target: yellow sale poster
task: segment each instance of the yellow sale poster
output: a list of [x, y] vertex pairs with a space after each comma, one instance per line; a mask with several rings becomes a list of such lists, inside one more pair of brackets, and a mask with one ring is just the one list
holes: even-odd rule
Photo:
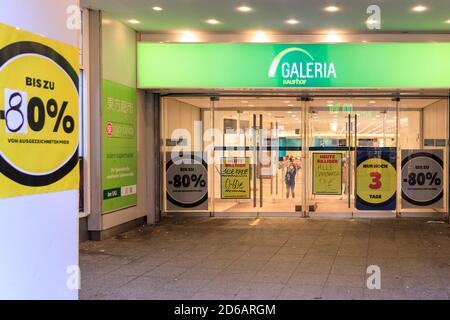
[[342, 194], [342, 154], [338, 153], [313, 153], [313, 194], [319, 195]]
[[79, 188], [78, 153], [78, 120], [79, 104], [78, 95], [79, 53], [77, 48], [0, 23], [0, 106], [0, 198], [60, 191]]
[[221, 199], [250, 199], [250, 167], [249, 158], [245, 157], [228, 157], [226, 158], [222, 158], [221, 165]]

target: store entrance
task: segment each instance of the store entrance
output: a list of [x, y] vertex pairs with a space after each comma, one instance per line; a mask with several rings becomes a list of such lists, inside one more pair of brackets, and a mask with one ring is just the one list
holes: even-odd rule
[[[275, 215], [287, 213], [293, 214], [302, 212], [303, 191], [303, 158], [302, 149], [303, 131], [302, 126], [303, 122], [302, 103], [294, 99], [254, 99], [250, 100], [225, 98], [214, 102], [213, 120], [215, 129], [219, 129], [221, 136], [216, 136], [213, 154], [215, 161], [213, 173], [214, 177], [214, 212], [240, 213], [247, 212]], [[236, 162], [249, 163], [249, 175], [243, 183], [248, 186], [249, 193], [245, 193], [241, 196], [228, 186], [226, 181], [233, 178], [226, 175], [227, 170], [234, 167]]]
[[[426, 98], [397, 99], [378, 97], [317, 97], [313, 98], [248, 96], [208, 97], [166, 97], [162, 101], [162, 142], [161, 151], [164, 198], [163, 203], [164, 212], [202, 213], [214, 216], [310, 216], [318, 215], [345, 216], [363, 216], [367, 213], [393, 217], [403, 214], [438, 214], [446, 212], [447, 196], [447, 179], [448, 135], [448, 99]], [[174, 157], [202, 158], [204, 163], [198, 162], [194, 165], [175, 167]], [[406, 184], [415, 174], [425, 177], [419, 186]], [[428, 168], [431, 162], [433, 158], [439, 168], [422, 173], [418, 168]], [[414, 158], [415, 167], [405, 167], [407, 157]], [[402, 190], [408, 190], [416, 200], [405, 197]], [[427, 154], [428, 159], [417, 160], [417, 155]]]

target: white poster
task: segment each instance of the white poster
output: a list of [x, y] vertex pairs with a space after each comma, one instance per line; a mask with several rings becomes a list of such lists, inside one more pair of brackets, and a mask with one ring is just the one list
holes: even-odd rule
[[401, 178], [402, 194], [402, 208], [435, 208], [439, 209], [443, 208], [443, 200], [444, 192], [443, 187], [444, 183], [443, 178], [443, 150], [402, 150], [402, 174]]
[[208, 170], [206, 161], [199, 156], [190, 153], [186, 153], [182, 155], [174, 155], [171, 153], [167, 153], [166, 168], [166, 204], [168, 210], [208, 210]]

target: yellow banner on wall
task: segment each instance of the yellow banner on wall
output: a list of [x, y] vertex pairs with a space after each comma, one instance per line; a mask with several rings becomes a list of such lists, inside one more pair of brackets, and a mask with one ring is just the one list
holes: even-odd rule
[[249, 158], [245, 157], [228, 157], [226, 158], [222, 158], [221, 167], [221, 199], [250, 199], [250, 167]]
[[79, 53], [78, 48], [0, 23], [0, 107], [0, 198], [60, 191], [79, 188], [78, 151], [79, 129], [79, 102], [78, 98], [79, 74]]
[[313, 153], [313, 194], [319, 195], [342, 194], [342, 154], [338, 153]]

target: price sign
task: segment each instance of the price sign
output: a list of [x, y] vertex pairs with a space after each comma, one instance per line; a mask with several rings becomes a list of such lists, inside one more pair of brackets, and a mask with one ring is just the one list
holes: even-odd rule
[[342, 154], [338, 153], [313, 153], [313, 194], [319, 195], [336, 194], [342, 194]]
[[0, 197], [7, 197], [65, 190], [78, 188], [79, 174], [76, 169], [78, 162], [78, 49], [64, 44], [1, 24], [0, 31], [2, 35], [0, 42], [0, 174]]
[[250, 159], [247, 157], [224, 157], [221, 161], [221, 199], [250, 199]]
[[396, 152], [396, 148], [357, 148], [357, 155], [356, 182], [356, 208], [359, 210], [395, 210], [396, 204]]
[[402, 150], [402, 175], [401, 179], [402, 193], [402, 207], [407, 208], [427, 207], [430, 208], [443, 208], [443, 198], [444, 194], [443, 185], [443, 150]]
[[172, 153], [166, 153], [166, 187], [167, 209], [172, 210], [188, 209], [193, 210], [208, 210], [208, 175], [207, 164], [205, 160], [198, 156], [190, 153], [181, 155], [173, 156]]

